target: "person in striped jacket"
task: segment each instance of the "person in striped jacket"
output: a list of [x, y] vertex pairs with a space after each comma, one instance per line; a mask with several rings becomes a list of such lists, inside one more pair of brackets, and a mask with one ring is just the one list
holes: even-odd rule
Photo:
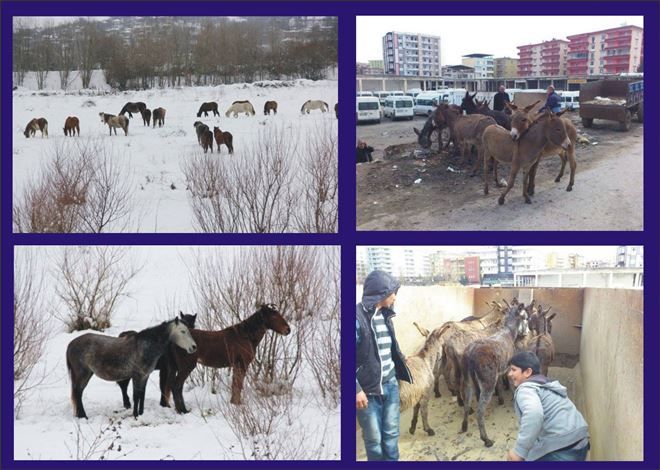
[[412, 378], [396, 339], [392, 318], [395, 314], [393, 307], [400, 284], [396, 279], [386, 272], [376, 270], [368, 275], [364, 284], [362, 300], [356, 307], [356, 398], [357, 418], [361, 428], [368, 460], [372, 461], [383, 460], [397, 461], [399, 457], [398, 445], [400, 409], [398, 379], [412, 383]]

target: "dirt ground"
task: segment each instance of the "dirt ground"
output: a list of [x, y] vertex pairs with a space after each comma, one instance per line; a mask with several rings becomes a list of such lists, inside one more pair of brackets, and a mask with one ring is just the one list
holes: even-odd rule
[[[385, 120], [380, 124], [358, 125], [356, 136], [375, 148], [373, 163], [356, 165], [357, 191], [357, 230], [643, 230], [643, 124], [633, 122], [630, 132], [616, 131], [618, 123], [596, 120], [592, 129], [584, 129], [576, 112], [569, 114], [580, 134], [587, 138], [590, 143], [578, 143], [576, 150], [577, 171], [572, 192], [565, 191], [568, 182], [569, 167], [560, 183], [553, 182], [560, 169], [560, 157], [547, 157], [541, 161], [536, 177], [536, 193], [532, 198], [532, 204], [525, 204], [522, 195], [522, 171], [518, 175], [503, 207], [496, 202], [502, 189], [494, 187], [491, 174], [489, 182], [490, 194], [484, 196], [482, 174], [470, 178], [471, 165], [445, 151], [438, 153], [437, 141], [428, 152], [418, 147], [412, 127], [422, 128], [425, 118], [419, 116], [413, 121], [392, 122]], [[499, 165], [500, 180], [508, 177], [509, 165]]]
[[[494, 441], [494, 446], [486, 448], [480, 438], [475, 414], [471, 415], [468, 422], [468, 432], [459, 434], [463, 418], [463, 411], [458, 406], [442, 381], [441, 398], [433, 398], [429, 405], [429, 425], [435, 432], [435, 436], [428, 436], [423, 430], [420, 416], [415, 434], [411, 435], [409, 431], [413, 410], [407, 410], [401, 415], [399, 448], [401, 461], [499, 461], [506, 460], [506, 452], [514, 446], [518, 429], [517, 419], [513, 410], [512, 391], [504, 391], [504, 405], [498, 405], [496, 396], [488, 406], [486, 413], [486, 430], [490, 439]], [[556, 379], [568, 388], [569, 397], [573, 397], [575, 388], [575, 375], [573, 369], [560, 367], [550, 367], [548, 375], [552, 379]], [[360, 429], [356, 434], [356, 454], [358, 460], [367, 460]]]

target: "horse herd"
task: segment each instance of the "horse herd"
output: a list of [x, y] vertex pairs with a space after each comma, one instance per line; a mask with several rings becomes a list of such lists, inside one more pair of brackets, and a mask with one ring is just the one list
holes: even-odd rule
[[212, 368], [232, 368], [231, 404], [241, 404], [241, 393], [247, 369], [255, 357], [257, 348], [268, 329], [282, 335], [288, 335], [292, 329], [274, 304], [262, 304], [258, 310], [241, 322], [219, 331], [208, 331], [195, 329], [196, 315], [182, 314], [173, 320], [139, 331], [126, 331], [115, 337], [91, 333], [84, 334], [69, 342], [66, 353], [66, 362], [71, 381], [71, 397], [74, 415], [78, 418], [88, 418], [82, 403], [82, 394], [91, 377], [95, 375], [104, 380], [117, 382], [120, 387], [124, 407], [129, 410], [131, 406], [127, 391], [128, 383], [133, 380], [133, 417], [143, 414], [146, 384], [149, 376], [156, 368], [160, 371], [160, 406], [170, 407], [170, 394], [174, 397], [175, 410], [179, 413], [188, 413], [183, 396], [183, 384], [198, 363]]
[[[150, 110], [144, 102], [127, 102], [117, 116], [100, 111], [99, 115], [102, 123], [108, 125], [110, 137], [114, 129], [114, 134], [117, 135], [117, 128], [122, 129], [127, 137], [130, 120], [134, 113], [140, 113], [143, 120], [143, 125], [149, 127], [152, 121], [154, 126], [164, 127], [165, 121], [166, 109], [160, 107]], [[234, 153], [232, 134], [217, 127], [211, 132], [208, 126], [200, 121], [196, 121], [194, 125], [198, 141], [206, 153], [209, 148], [213, 152], [213, 139], [215, 138], [217, 151], [220, 152], [220, 146], [225, 144], [230, 155]], [[255, 116], [255, 111], [253, 106], [248, 100], [234, 101], [225, 114], [226, 118], [232, 115], [236, 117], [243, 113], [249, 116]], [[48, 121], [44, 118], [34, 118], [27, 125], [24, 132], [25, 137], [35, 136], [37, 130], [41, 131], [42, 137], [48, 137]], [[326, 102], [319, 100], [307, 100], [301, 107], [301, 114], [308, 114], [314, 110], [319, 110], [324, 113], [329, 111], [329, 106]], [[80, 135], [80, 126], [79, 117], [70, 116], [65, 119], [64, 130], [65, 136]], [[220, 116], [217, 102], [203, 102], [196, 116], [201, 118], [202, 112], [206, 118], [211, 111], [214, 116]], [[277, 114], [278, 105], [276, 101], [269, 100], [264, 103], [264, 115]], [[338, 119], [338, 102], [334, 107], [335, 115]]]
[[476, 393], [477, 401], [477, 421], [481, 438], [487, 448], [494, 444], [487, 434], [484, 419], [486, 408], [494, 393], [498, 396], [499, 405], [503, 405], [502, 388], [509, 386], [506, 374], [509, 362], [515, 352], [527, 350], [533, 352], [539, 357], [543, 374], [547, 375], [549, 365], [555, 357], [554, 343], [551, 335], [552, 321], [556, 314], [548, 315], [550, 308], [545, 309], [534, 301], [526, 306], [514, 298], [510, 303], [505, 300], [489, 304], [491, 311], [481, 318], [469, 317], [457, 322], [447, 322], [430, 332], [419, 325], [414, 324], [426, 339], [422, 347], [414, 354], [405, 358], [414, 383], [400, 382], [401, 411], [412, 406], [413, 412], [410, 433], [414, 434], [420, 410], [424, 429], [430, 437], [435, 434], [428, 422], [428, 406], [432, 393], [440, 397], [439, 380], [444, 376], [448, 389], [457, 399], [458, 406], [463, 408], [463, 420], [460, 432], [467, 432], [472, 398]]
[[[570, 180], [566, 190], [572, 191], [576, 167], [575, 150], [577, 139], [577, 131], [570, 119], [561, 116], [565, 111], [554, 113], [548, 110], [544, 112], [532, 114], [532, 110], [540, 101], [523, 108], [509, 103], [505, 103], [507, 111], [492, 111], [486, 101], [481, 102], [475, 99], [476, 95], [467, 92], [460, 106], [439, 103], [434, 113], [426, 122], [422, 130], [413, 129], [418, 136], [418, 143], [425, 148], [431, 147], [431, 133], [448, 128], [451, 136], [445, 147], [451, 142], [456, 153], [460, 152], [464, 159], [469, 159], [473, 145], [478, 150], [471, 176], [476, 174], [479, 164], [483, 163], [484, 194], [488, 194], [489, 190], [487, 181], [488, 165], [492, 160], [495, 183], [498, 188], [503, 186], [498, 178], [497, 167], [498, 162], [511, 164], [506, 187], [498, 199], [499, 205], [503, 204], [506, 196], [513, 186], [518, 172], [523, 169], [523, 196], [526, 203], [531, 203], [530, 196], [534, 194], [536, 171], [541, 157], [558, 154], [562, 164], [555, 182], [560, 182], [563, 175], [567, 160], [570, 164]], [[439, 139], [439, 150], [442, 150], [442, 139]]]

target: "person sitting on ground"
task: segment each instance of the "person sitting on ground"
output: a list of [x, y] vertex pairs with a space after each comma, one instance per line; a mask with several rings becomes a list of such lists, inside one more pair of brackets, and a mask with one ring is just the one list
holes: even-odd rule
[[358, 140], [358, 145], [356, 149], [356, 163], [363, 163], [372, 162], [373, 160], [372, 154], [374, 150], [374, 148], [370, 146], [367, 146], [366, 142], [362, 140]]
[[567, 389], [556, 380], [552, 381], [540, 374], [541, 365], [537, 356], [533, 352], [525, 351], [514, 355], [509, 363], [508, 379], [516, 388], [514, 395], [514, 409], [519, 421], [519, 430], [514, 449], [508, 450], [507, 461], [585, 461], [590, 447], [588, 426], [584, 418], [567, 395]]

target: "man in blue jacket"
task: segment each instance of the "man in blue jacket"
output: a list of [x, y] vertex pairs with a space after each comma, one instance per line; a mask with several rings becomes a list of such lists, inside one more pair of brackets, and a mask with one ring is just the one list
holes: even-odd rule
[[555, 91], [554, 86], [550, 85], [547, 89], [547, 97], [545, 105], [539, 109], [538, 113], [544, 112], [547, 108], [554, 113], [557, 113], [561, 111], [561, 98]]
[[514, 449], [508, 451], [507, 461], [584, 461], [590, 448], [588, 426], [583, 417], [568, 397], [566, 388], [557, 381], [550, 381], [540, 373], [541, 365], [535, 353], [525, 351], [515, 354], [509, 363], [508, 377], [516, 388], [514, 395], [514, 407], [520, 426]]
[[362, 301], [356, 305], [356, 398], [357, 418], [361, 428], [368, 461], [387, 460], [396, 461], [399, 457], [398, 445], [400, 408], [398, 380], [404, 380], [412, 384], [411, 375], [405, 363], [405, 358], [400, 349], [396, 339], [392, 319], [395, 313], [392, 309], [400, 285], [398, 281], [386, 272], [376, 270], [369, 274], [364, 283]]

